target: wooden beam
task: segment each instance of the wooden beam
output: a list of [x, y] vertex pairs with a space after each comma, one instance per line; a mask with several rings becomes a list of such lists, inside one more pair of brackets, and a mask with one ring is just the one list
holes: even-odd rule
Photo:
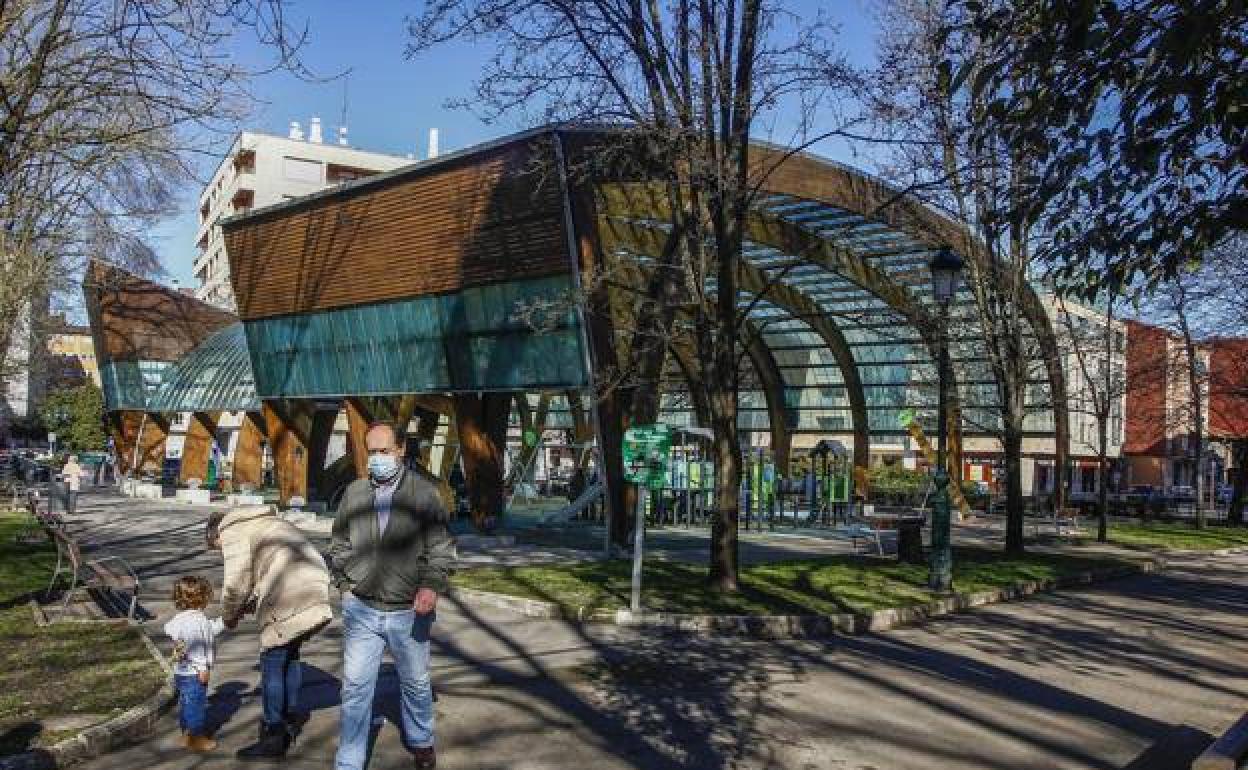
[[263, 404], [264, 421], [274, 463], [274, 471], [278, 485], [280, 503], [283, 507], [288, 505], [291, 498], [298, 496], [307, 501], [309, 489], [309, 444], [315, 407], [311, 402], [294, 400], [265, 400]]
[[167, 416], [154, 413], [146, 413], [146, 420], [141, 418], [141, 431], [138, 437], [138, 456], [137, 471], [151, 470], [159, 476], [162, 471], [166, 445], [169, 432], [169, 421]]
[[193, 478], [203, 482], [207, 479], [212, 448], [218, 421], [218, 413], [194, 412], [189, 417], [188, 429], [184, 439], [178, 480], [179, 484], [185, 485]]
[[244, 416], [235, 448], [232, 473], [232, 483], [236, 491], [253, 490], [259, 489], [263, 482], [263, 463], [265, 434], [263, 414], [256, 412], [247, 412]]
[[470, 394], [458, 394], [454, 396], [455, 412], [467, 484], [471, 515], [475, 526], [482, 531], [491, 530], [502, 515], [504, 502], [503, 455], [512, 397], [509, 393], [485, 393], [480, 395]]
[[368, 455], [365, 443], [365, 436], [369, 425], [373, 419], [366, 406], [359, 398], [346, 398], [344, 404], [344, 410], [346, 414], [348, 426], [347, 441], [347, 451], [351, 457], [357, 478], [366, 478], [368, 474]]

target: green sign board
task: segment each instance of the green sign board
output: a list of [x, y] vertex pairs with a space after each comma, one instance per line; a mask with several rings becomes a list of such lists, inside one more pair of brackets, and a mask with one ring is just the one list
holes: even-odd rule
[[646, 485], [655, 488], [661, 488], [665, 482], [670, 461], [672, 438], [669, 426], [661, 424], [631, 427], [625, 432], [622, 447], [625, 480], [633, 483]]

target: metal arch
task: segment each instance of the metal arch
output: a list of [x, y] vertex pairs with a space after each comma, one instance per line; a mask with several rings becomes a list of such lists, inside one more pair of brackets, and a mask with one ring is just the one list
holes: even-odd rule
[[[887, 225], [931, 248], [947, 246], [983, 267], [991, 257], [982, 242], [966, 227], [942, 215], [880, 180], [853, 169], [803, 153], [791, 154], [785, 149], [754, 143], [750, 147], [752, 162], [761, 172], [756, 179], [760, 192], [794, 196], [834, 206]], [[1021, 309], [1037, 340], [1050, 383], [1055, 426], [1056, 488], [1064, 495], [1065, 464], [1069, 456], [1069, 403], [1056, 332], [1039, 296], [1030, 283], [1024, 283]]]
[[755, 323], [747, 319], [743, 323], [742, 337], [747, 352], [761, 381], [768, 410], [773, 458], [776, 467], [781, 468], [783, 474], [787, 476], [792, 442], [792, 427], [789, 423], [784, 400], [785, 391], [784, 384], [776, 359], [764, 342], [761, 332]]
[[[838, 326], [825, 315], [816, 303], [800, 291], [782, 283], [777, 283], [768, 290], [768, 301], [799, 317], [819, 335], [832, 353], [837, 363], [845, 385], [850, 403], [852, 424], [854, 435], [854, 465], [866, 467], [869, 463], [869, 424], [864, 391], [860, 374], [848, 342]], [[762, 270], [743, 261], [739, 273], [739, 287], [744, 291], [760, 294], [767, 286], [767, 280]]]

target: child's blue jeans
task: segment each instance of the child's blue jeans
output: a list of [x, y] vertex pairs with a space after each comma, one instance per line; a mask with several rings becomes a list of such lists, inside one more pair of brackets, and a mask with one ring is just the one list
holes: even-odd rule
[[175, 681], [180, 703], [179, 722], [183, 731], [189, 735], [198, 736], [205, 736], [205, 720], [207, 688], [199, 679], [197, 675], [176, 675]]

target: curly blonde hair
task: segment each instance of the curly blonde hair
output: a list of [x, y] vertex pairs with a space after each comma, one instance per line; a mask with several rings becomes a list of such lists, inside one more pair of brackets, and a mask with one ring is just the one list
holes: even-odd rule
[[184, 576], [175, 583], [173, 590], [173, 599], [175, 606], [178, 610], [199, 609], [206, 607], [213, 597], [213, 589], [208, 580], [199, 576]]

